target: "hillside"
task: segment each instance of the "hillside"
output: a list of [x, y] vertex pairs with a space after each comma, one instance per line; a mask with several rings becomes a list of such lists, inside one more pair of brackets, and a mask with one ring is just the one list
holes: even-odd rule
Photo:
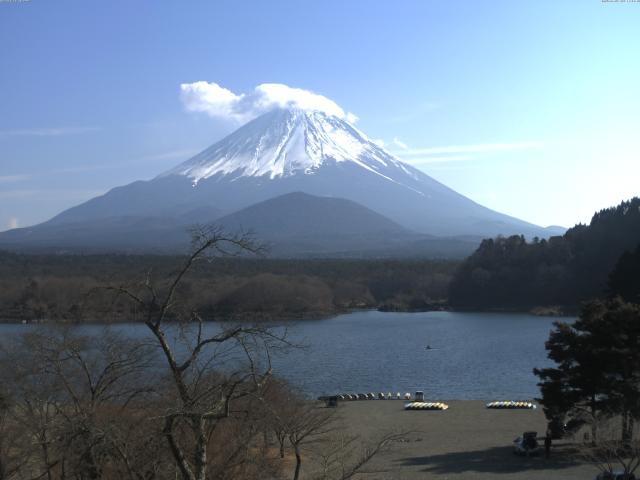
[[634, 250], [640, 243], [640, 198], [634, 198], [615, 207], [602, 210], [594, 215], [589, 225], [577, 225], [569, 230], [562, 236], [528, 242], [522, 236], [500, 237], [483, 241], [480, 246], [459, 268], [452, 282], [449, 295], [450, 303], [456, 308], [493, 308], [518, 309], [554, 305], [576, 308], [581, 301], [608, 293], [608, 278], [619, 259], [625, 252]]

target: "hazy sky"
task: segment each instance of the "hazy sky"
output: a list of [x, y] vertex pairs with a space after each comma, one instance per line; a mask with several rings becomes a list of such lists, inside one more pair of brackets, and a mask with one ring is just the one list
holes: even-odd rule
[[213, 116], [195, 110], [181, 92], [181, 84], [209, 81], [248, 99], [264, 83], [279, 83], [320, 93], [359, 118], [356, 125], [371, 137], [385, 142], [385, 147], [466, 196], [489, 207], [540, 225], [586, 223], [594, 212], [640, 193], [640, 3], [589, 0], [515, 1], [344, 1], [262, 0], [250, 1], [90, 1], [32, 0], [0, 4], [0, 230], [40, 222], [65, 209], [122, 184], [156, 176], [232, 131], [244, 118], [231, 111]]

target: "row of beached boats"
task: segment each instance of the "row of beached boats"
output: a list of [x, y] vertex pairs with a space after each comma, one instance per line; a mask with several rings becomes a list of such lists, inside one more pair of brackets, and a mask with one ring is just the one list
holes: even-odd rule
[[404, 405], [405, 410], [446, 410], [450, 407], [446, 403], [440, 402], [411, 402]]
[[381, 392], [377, 394], [373, 393], [366, 393], [350, 394], [346, 393], [337, 395], [338, 400], [344, 401], [361, 400], [394, 400], [392, 399], [401, 400], [411, 400], [412, 397], [410, 393], [406, 393], [403, 395], [399, 392], [394, 394], [390, 392], [386, 393]]
[[[395, 393], [389, 392], [381, 392], [377, 394], [373, 393], [366, 393], [351, 394], [347, 393], [341, 394], [331, 397], [321, 397], [318, 399], [327, 401], [330, 399], [335, 399], [334, 401], [378, 400], [403, 400], [410, 403], [405, 404], [405, 409], [410, 410], [445, 410], [449, 408], [448, 405], [442, 402], [425, 402], [423, 392], [416, 392], [415, 398], [409, 393], [402, 394], [399, 392]], [[537, 405], [528, 401], [510, 401], [493, 401], [486, 404], [486, 408], [493, 409], [535, 409]]]
[[535, 409], [536, 405], [531, 402], [525, 401], [494, 401], [486, 404], [486, 407], [492, 409]]

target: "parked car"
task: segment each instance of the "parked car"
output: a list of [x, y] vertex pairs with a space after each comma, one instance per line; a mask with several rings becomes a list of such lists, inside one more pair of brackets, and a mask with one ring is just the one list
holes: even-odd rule
[[631, 473], [627, 473], [620, 471], [615, 471], [613, 472], [602, 472], [596, 476], [596, 480], [636, 480], [635, 474]]
[[514, 440], [514, 454], [529, 456], [534, 455], [541, 453], [542, 449], [537, 439], [537, 432], [531, 431], [527, 431], [529, 432], [524, 432], [522, 436], [518, 437]]

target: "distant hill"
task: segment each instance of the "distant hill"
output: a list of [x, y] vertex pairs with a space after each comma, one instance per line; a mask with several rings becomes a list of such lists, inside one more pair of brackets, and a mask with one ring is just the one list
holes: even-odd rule
[[123, 216], [62, 223], [50, 222], [34, 227], [13, 230], [0, 234], [0, 247], [21, 251], [98, 253], [103, 252], [121, 252], [134, 253], [149, 252], [162, 254], [183, 252], [188, 249], [190, 240], [189, 229], [200, 218], [206, 218], [230, 232], [252, 231], [258, 241], [265, 243], [271, 256], [290, 257], [405, 258], [409, 257], [462, 258], [470, 254], [482, 240], [477, 237], [443, 238], [412, 232], [393, 221], [355, 202], [341, 198], [321, 197], [298, 192], [293, 192], [255, 204], [219, 218], [219, 210], [203, 208], [192, 214], [159, 217], [143, 216]]
[[355, 202], [341, 198], [321, 197], [299, 192], [294, 192], [263, 201], [221, 218], [216, 221], [229, 230], [237, 230], [243, 227], [251, 227], [259, 237], [268, 238], [307, 237], [312, 238], [318, 235], [323, 237], [360, 235], [364, 237], [372, 235], [379, 236], [414, 236], [414, 233], [391, 220]]
[[404, 258], [409, 257], [462, 258], [470, 254], [480, 241], [478, 237], [460, 238], [443, 238], [412, 232], [389, 219], [355, 202], [346, 199], [315, 196], [300, 192], [295, 192], [261, 202], [216, 220], [228, 231], [252, 230], [259, 239], [266, 241], [272, 255], [282, 257], [347, 257]]
[[456, 307], [477, 308], [517, 308], [554, 305], [576, 307], [581, 301], [607, 293], [609, 275], [624, 252], [635, 250], [640, 243], [640, 198], [634, 198], [615, 207], [602, 210], [594, 215], [589, 225], [576, 225], [563, 235], [544, 240], [529, 242], [520, 236], [484, 240], [476, 251], [461, 265], [450, 286], [450, 303]]
[[189, 244], [189, 238], [187, 230], [192, 223], [189, 219], [170, 217], [119, 216], [64, 223], [47, 223], [36, 226], [10, 230], [0, 234], [0, 248], [14, 251], [52, 253], [100, 253], [104, 252], [133, 253], [143, 252], [152, 253], [169, 253], [185, 250]]

